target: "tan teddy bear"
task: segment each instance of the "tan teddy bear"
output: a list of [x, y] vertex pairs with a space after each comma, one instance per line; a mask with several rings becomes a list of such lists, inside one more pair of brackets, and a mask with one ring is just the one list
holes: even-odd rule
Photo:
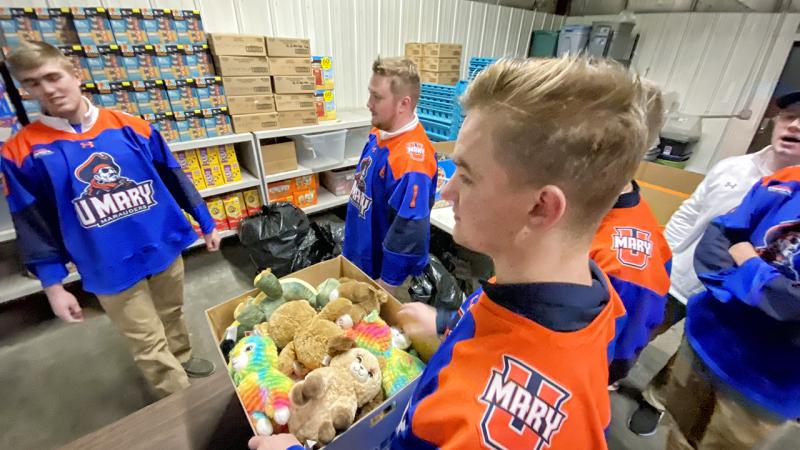
[[345, 278], [340, 279], [341, 285], [330, 294], [331, 299], [340, 298], [345, 298], [351, 300], [353, 305], [346, 315], [341, 316], [337, 320], [337, 324], [345, 329], [352, 328], [353, 325], [358, 323], [373, 310], [380, 312], [380, 306], [388, 301], [388, 294], [380, 289], [374, 287], [368, 283]]
[[[305, 380], [295, 384], [290, 394], [291, 404], [291, 411], [288, 430], [302, 442], [311, 440], [326, 444], [333, 440], [337, 432], [347, 429], [354, 421], [357, 409], [370, 401], [381, 392], [381, 373], [378, 359], [368, 351], [360, 348], [352, 348], [331, 358], [330, 366], [316, 369], [309, 373]], [[346, 338], [337, 338], [332, 341], [332, 347], [341, 346], [341, 340]], [[351, 340], [349, 345], [355, 345]]]
[[279, 349], [286, 347], [294, 338], [297, 332], [311, 321], [316, 316], [316, 312], [307, 300], [296, 300], [287, 302], [278, 307], [272, 314], [266, 327], [262, 324], [257, 326], [256, 328], [260, 334], [267, 333], [273, 340]]
[[333, 321], [349, 311], [353, 304], [348, 299], [338, 298], [328, 303], [316, 316], [297, 331], [292, 342], [285, 346], [281, 352], [278, 361], [278, 367], [284, 374], [302, 379], [309, 371], [324, 365], [327, 361], [330, 340], [335, 337], [344, 335], [344, 330]]

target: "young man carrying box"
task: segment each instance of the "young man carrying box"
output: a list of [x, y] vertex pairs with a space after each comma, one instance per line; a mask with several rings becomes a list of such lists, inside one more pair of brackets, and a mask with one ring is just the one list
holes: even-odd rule
[[[599, 268], [587, 257], [597, 226], [635, 171], [646, 143], [646, 122], [642, 104], [642, 87], [638, 80], [614, 62], [564, 58], [547, 60], [501, 61], [484, 70], [471, 85], [463, 101], [468, 113], [458, 138], [454, 156], [458, 169], [441, 195], [453, 203], [456, 223], [452, 234], [457, 243], [492, 257], [498, 275], [467, 300], [450, 325], [451, 329], [422, 374], [391, 446], [396, 449], [462, 449], [485, 448], [530, 449], [545, 446], [551, 449], [606, 449], [605, 430], [610, 421], [610, 403], [607, 390], [609, 349], [613, 343], [617, 322], [625, 317], [622, 303]], [[409, 303], [400, 311], [402, 328], [416, 341], [438, 339], [436, 311], [425, 304]], [[282, 450], [298, 442], [283, 434], [270, 438], [252, 438], [250, 448]]]

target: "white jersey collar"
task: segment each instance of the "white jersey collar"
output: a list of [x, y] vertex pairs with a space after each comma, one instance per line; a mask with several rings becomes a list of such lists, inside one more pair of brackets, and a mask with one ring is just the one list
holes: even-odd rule
[[385, 140], [390, 139], [412, 130], [416, 128], [419, 123], [419, 119], [415, 113], [411, 121], [402, 127], [397, 130], [393, 132], [388, 132], [383, 130], [379, 130], [379, 136], [381, 140]]
[[[78, 134], [67, 119], [51, 116], [43, 113], [39, 119], [41, 123], [51, 128], [73, 134]], [[86, 104], [88, 108], [86, 113], [81, 119], [81, 132], [84, 133], [89, 131], [95, 123], [99, 114], [99, 109], [93, 105], [89, 99], [82, 95], [82, 99]]]

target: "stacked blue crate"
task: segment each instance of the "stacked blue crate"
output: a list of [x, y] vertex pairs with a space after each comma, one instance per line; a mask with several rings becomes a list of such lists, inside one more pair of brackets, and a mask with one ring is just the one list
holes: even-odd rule
[[467, 81], [460, 81], [455, 86], [427, 83], [422, 83], [420, 97], [417, 107], [417, 114], [429, 138], [433, 142], [455, 140], [460, 129], [463, 119], [459, 98], [466, 91]]
[[494, 58], [486, 58], [472, 57], [469, 63], [468, 70], [469, 80], [472, 81], [478, 73], [493, 63], [498, 59]]

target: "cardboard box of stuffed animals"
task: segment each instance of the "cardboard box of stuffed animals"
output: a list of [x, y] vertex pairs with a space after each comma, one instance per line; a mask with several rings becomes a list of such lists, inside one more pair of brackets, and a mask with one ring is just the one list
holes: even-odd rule
[[[415, 379], [398, 392], [376, 407], [370, 412], [354, 422], [348, 429], [340, 433], [324, 448], [330, 450], [351, 450], [357, 448], [384, 449], [389, 448], [391, 440], [405, 410], [418, 379]], [[344, 277], [368, 283], [376, 288], [381, 289], [379, 285], [344, 257], [340, 256], [288, 275], [283, 278], [298, 278], [316, 287], [328, 278], [339, 278]], [[226, 330], [234, 320], [234, 312], [237, 306], [251, 296], [255, 296], [259, 291], [255, 289], [206, 310], [207, 322], [222, 357], [222, 352], [219, 345], [225, 338]], [[402, 305], [390, 294], [386, 303], [381, 306], [380, 316], [389, 325], [397, 325], [397, 313]], [[239, 397], [243, 412], [247, 415], [243, 400]], [[252, 432], [256, 435], [256, 430], [251, 423]]]

